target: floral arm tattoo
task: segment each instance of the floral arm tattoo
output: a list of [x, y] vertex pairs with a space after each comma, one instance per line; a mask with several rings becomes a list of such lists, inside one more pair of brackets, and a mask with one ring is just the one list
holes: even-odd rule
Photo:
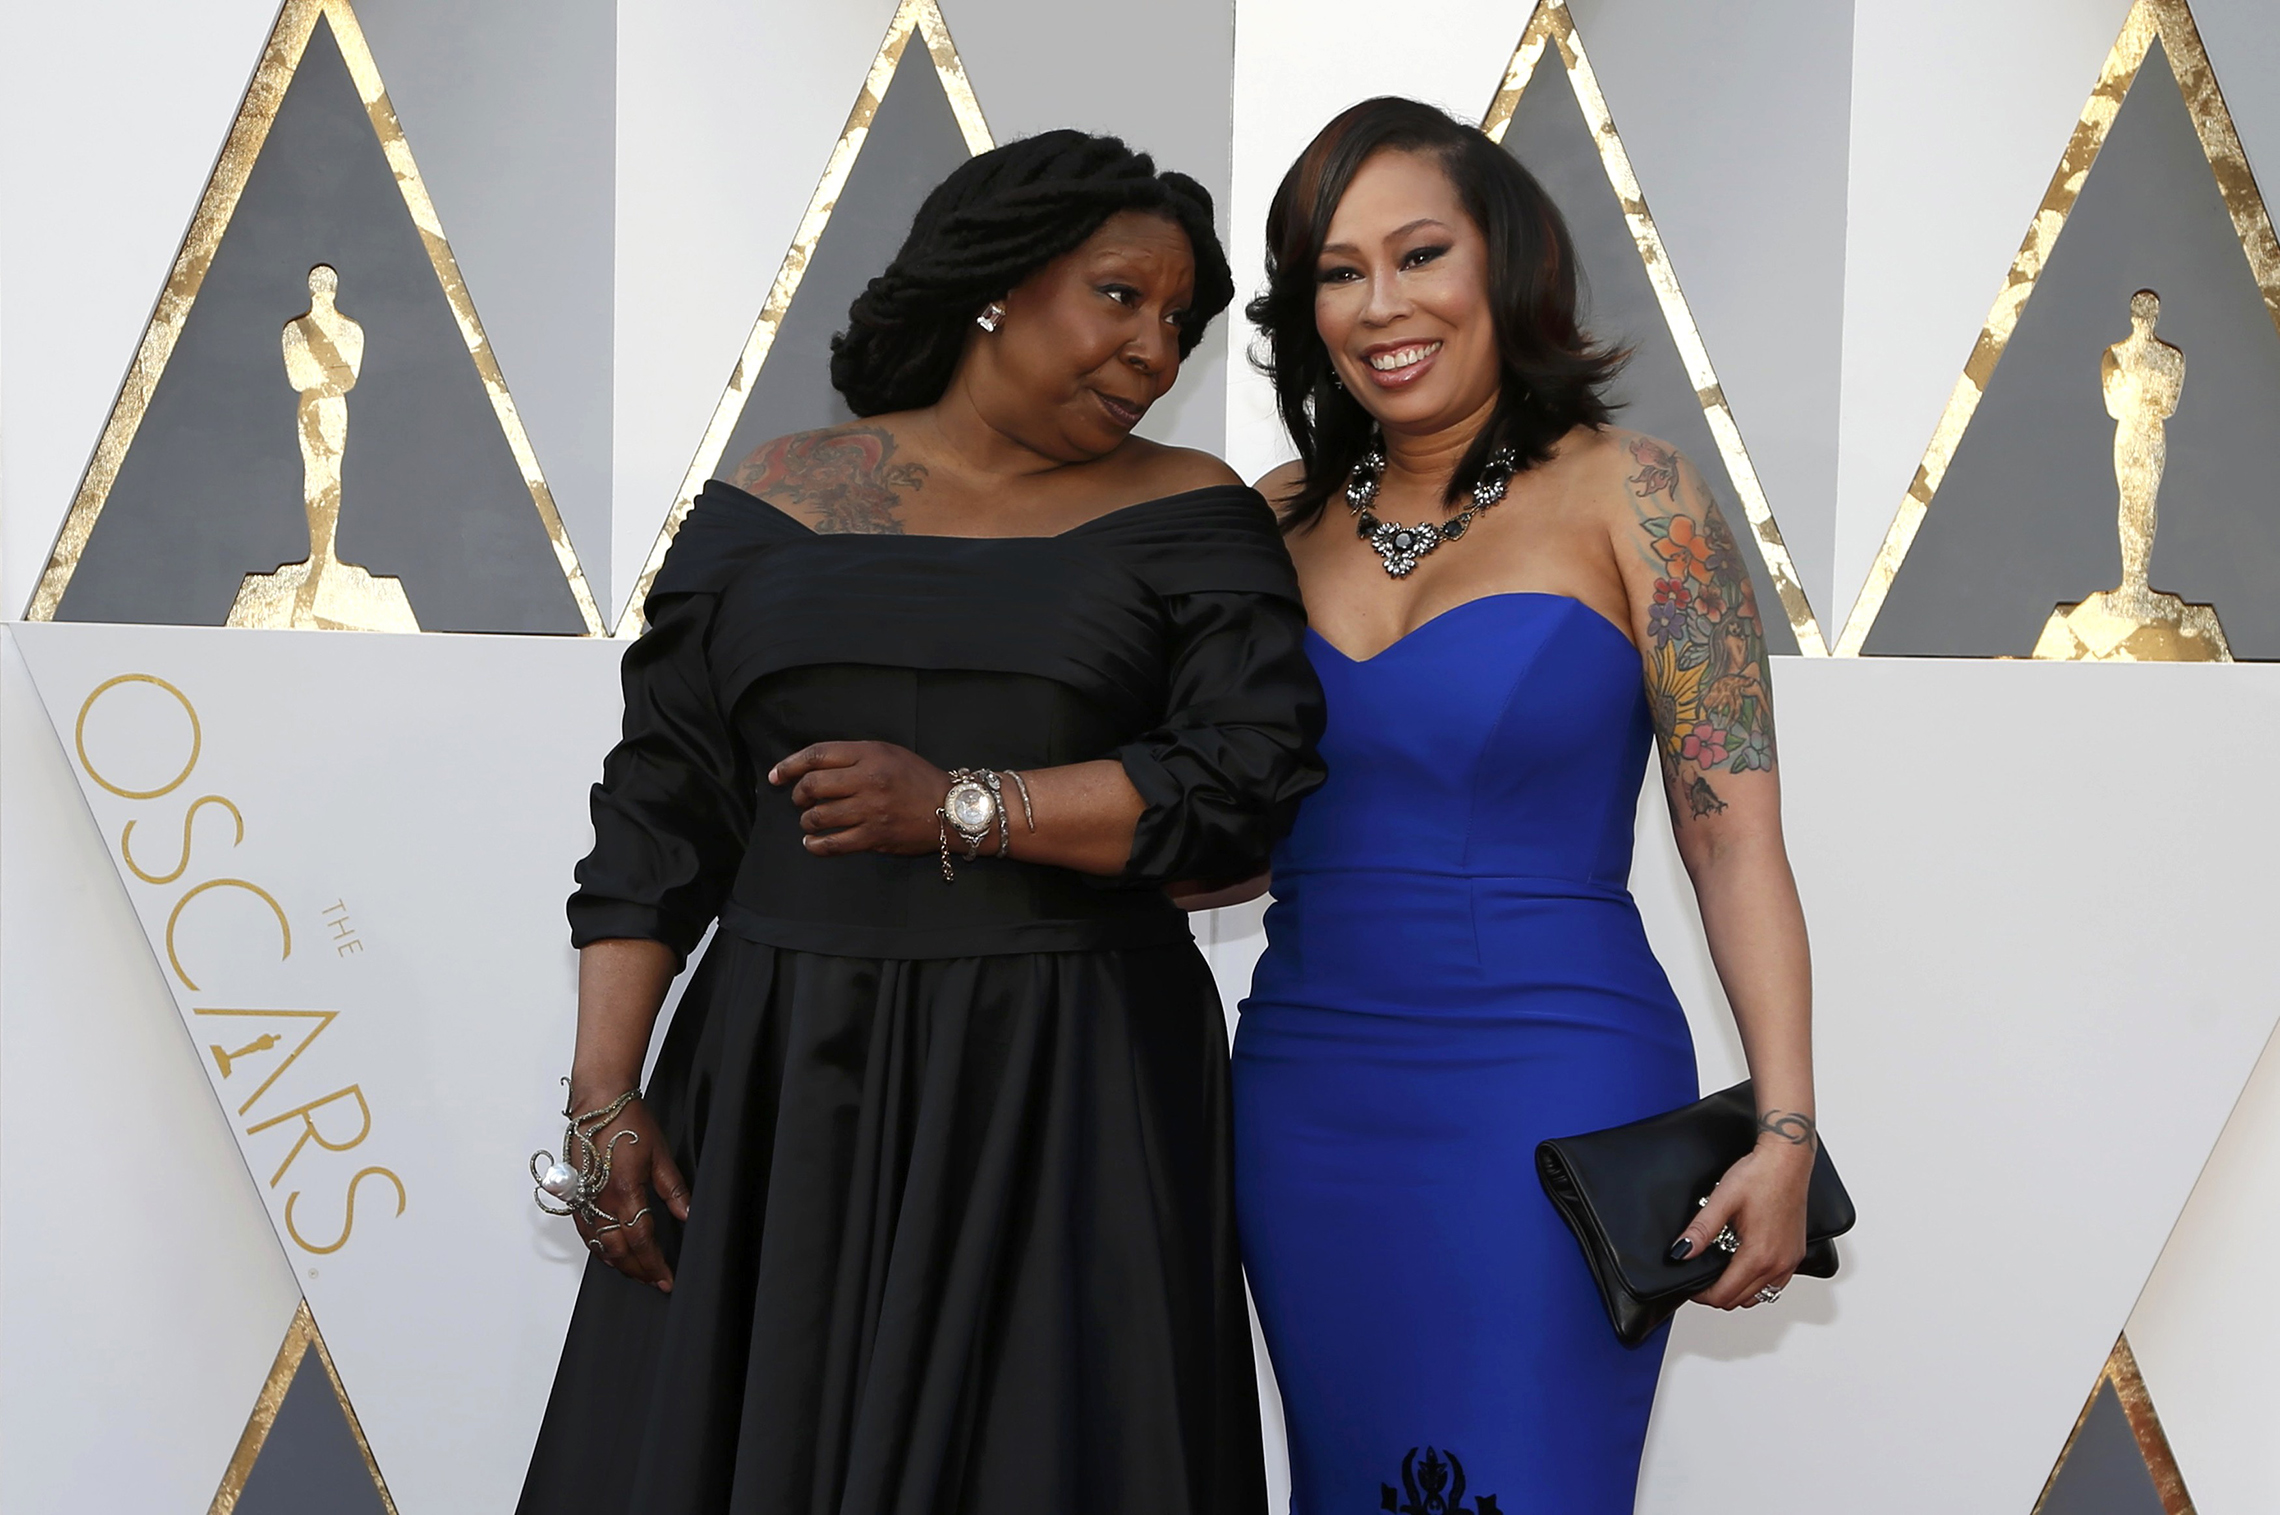
[[924, 464], [893, 461], [897, 445], [893, 434], [880, 425], [859, 425], [793, 434], [767, 444], [744, 459], [729, 482], [783, 509], [807, 516], [819, 534], [901, 534], [904, 526], [896, 515], [897, 493], [921, 490], [928, 474]]
[[1645, 651], [1647, 691], [1663, 770], [1675, 804], [1682, 799], [1686, 819], [1697, 820], [1727, 808], [1711, 776], [1774, 769], [1775, 757], [1765, 642], [1746, 563], [1697, 470], [1678, 453], [1649, 438], [1635, 437], [1626, 444], [1636, 471], [1627, 479], [1641, 532], [1637, 548], [1656, 573]]

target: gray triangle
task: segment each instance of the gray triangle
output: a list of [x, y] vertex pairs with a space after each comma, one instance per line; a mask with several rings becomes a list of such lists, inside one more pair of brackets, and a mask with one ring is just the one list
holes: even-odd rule
[[755, 449], [779, 435], [847, 422], [854, 417], [829, 382], [830, 340], [845, 327], [849, 306], [872, 278], [883, 272], [902, 243], [926, 194], [970, 155], [923, 39], [912, 35], [866, 138], [716, 469], [724, 479]]
[[385, 1508], [314, 1346], [305, 1352], [234, 1508], [237, 1515], [385, 1515]]
[[2157, 335], [2184, 350], [2187, 369], [2177, 411], [2167, 424], [2167, 454], [2150, 575], [2154, 588], [2215, 605], [2236, 658], [2280, 659], [2280, 603], [2268, 591], [2280, 571], [2274, 497], [2280, 478], [2280, 344], [2160, 43], [2144, 60], [1865, 645], [1872, 655], [2026, 656], [2053, 607], [2117, 585], [2121, 575], [2112, 456], [2114, 422], [2104, 409], [2099, 366], [2105, 348], [2128, 335], [2130, 294], [2149, 287], [2162, 296]]
[[2089, 1414], [2068, 1448], [2037, 1515], [2164, 1515], [2164, 1506], [2112, 1384], [2101, 1377]]
[[1668, 325], [1557, 52], [1547, 47], [1516, 107], [1504, 141], [1508, 150], [1533, 173], [1566, 218], [1586, 284], [1585, 325], [1598, 341], [1631, 348], [1632, 356], [1612, 390], [1623, 403], [1616, 424], [1658, 437], [1694, 460], [1747, 559], [1769, 651], [1786, 654], [1798, 652], [1797, 642], [1781, 600], [1758, 552], [1755, 538]]
[[322, 261], [340, 272], [339, 308], [365, 328], [364, 365], [351, 393], [338, 543], [343, 557], [378, 574], [399, 576], [423, 630], [576, 633], [585, 630], [558, 560], [331, 30], [320, 17], [58, 610], [58, 619], [222, 625], [244, 575], [308, 556], [294, 394], [280, 358], [280, 328], [309, 308], [307, 270]]

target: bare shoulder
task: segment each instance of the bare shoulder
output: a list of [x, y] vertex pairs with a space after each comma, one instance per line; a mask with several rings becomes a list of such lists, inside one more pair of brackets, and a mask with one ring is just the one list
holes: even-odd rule
[[1253, 486], [1277, 512], [1278, 516], [1282, 514], [1288, 501], [1295, 495], [1305, 478], [1305, 470], [1302, 461], [1293, 459], [1278, 466], [1259, 478]]
[[1671, 444], [1648, 434], [1610, 427], [1601, 434], [1601, 449], [1587, 463], [1592, 472], [1586, 491], [1618, 547], [1649, 566], [1668, 557], [1674, 536], [1681, 545], [1719, 543], [1728, 555], [1734, 546], [1730, 529], [1709, 486], [1694, 462]]
[[1142, 438], [1132, 438], [1122, 448], [1133, 483], [1143, 500], [1209, 488], [1242, 485], [1242, 480], [1223, 460], [1205, 451], [1150, 442]]
[[808, 522], [819, 533], [899, 534], [904, 527], [896, 512], [903, 496], [924, 487], [928, 471], [924, 464], [898, 455], [901, 445], [891, 416], [785, 435], [762, 445], [738, 463], [728, 482]]
[[1660, 474], [1672, 467], [1680, 455], [1672, 448], [1647, 434], [1613, 426], [1594, 429], [1580, 428], [1560, 443], [1558, 465], [1570, 470], [1574, 485], [1570, 495], [1604, 513], [1611, 530], [1632, 526], [1637, 516], [1632, 507], [1641, 473]]
[[1684, 492], [1706, 502], [1706, 489], [1693, 462], [1674, 445], [1644, 433], [1610, 426], [1598, 432], [1588, 462], [1596, 477], [1617, 488], [1619, 498], [1635, 500]]

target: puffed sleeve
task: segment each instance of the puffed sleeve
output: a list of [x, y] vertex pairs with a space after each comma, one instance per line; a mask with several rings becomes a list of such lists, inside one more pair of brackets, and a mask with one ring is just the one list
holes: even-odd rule
[[602, 779], [590, 793], [595, 846], [576, 869], [577, 890], [567, 904], [572, 940], [577, 946], [612, 937], [663, 941], [685, 960], [706, 931], [733, 882], [752, 823], [755, 777], [717, 702], [706, 657], [706, 641], [717, 599], [708, 593], [651, 598], [648, 631], [628, 650], [621, 665], [625, 705], [622, 739], [605, 760]]
[[1304, 647], [1305, 615], [1293, 595], [1219, 591], [1176, 594], [1167, 599], [1172, 651], [1166, 718], [1117, 754], [1146, 807], [1137, 827], [1125, 876], [1127, 882], [1233, 882], [1265, 869], [1271, 847], [1289, 830], [1298, 802], [1320, 785], [1326, 773], [1315, 750], [1325, 721], [1322, 693]]

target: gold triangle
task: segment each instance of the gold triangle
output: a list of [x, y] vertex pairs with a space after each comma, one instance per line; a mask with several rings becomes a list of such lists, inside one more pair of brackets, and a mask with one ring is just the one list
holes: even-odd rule
[[1621, 206], [1646, 273], [1750, 527], [1759, 553], [1802, 654], [1826, 655], [1826, 643], [1659, 234], [1565, 0], [1538, 0], [1481, 124], [1490, 139], [1502, 143], [1518, 103], [1547, 47], [1558, 50], [1575, 98], [1597, 145], [1611, 189]]
[[328, 21], [541, 521], [588, 635], [604, 634], [599, 611], [460, 273], [350, 0], [285, 0], [117, 398], [25, 614], [30, 621], [53, 620], [227, 229], [319, 18]]
[[712, 477], [864, 144], [875, 116], [892, 83], [906, 47], [914, 33], [923, 39], [970, 154], [979, 155], [995, 146], [936, 0], [900, 0], [848, 117], [680, 487], [618, 619], [615, 634], [621, 638], [638, 637], [644, 626], [643, 604], [674, 537], [706, 481]]
[[305, 1298], [297, 1309], [215, 1495], [207, 1515], [232, 1515], [304, 1358], [312, 1347], [333, 1391], [386, 1515], [398, 1513]]
[[2041, 1515], [2096, 1403], [2101, 1389], [2110, 1383], [2123, 1410], [2136, 1445], [2164, 1509], [2164, 1515], [2195, 1515], [2195, 1509], [2125, 1333], [2119, 1337], [2091, 1390], [2034, 1508], [2034, 1515]]
[[2190, 10], [2189, 0], [2135, 0], [2112, 48], [1910, 485], [1840, 635], [1834, 655], [1859, 657], [1986, 389], [2153, 42], [2159, 39], [2269, 314], [2280, 331], [2280, 244]]

